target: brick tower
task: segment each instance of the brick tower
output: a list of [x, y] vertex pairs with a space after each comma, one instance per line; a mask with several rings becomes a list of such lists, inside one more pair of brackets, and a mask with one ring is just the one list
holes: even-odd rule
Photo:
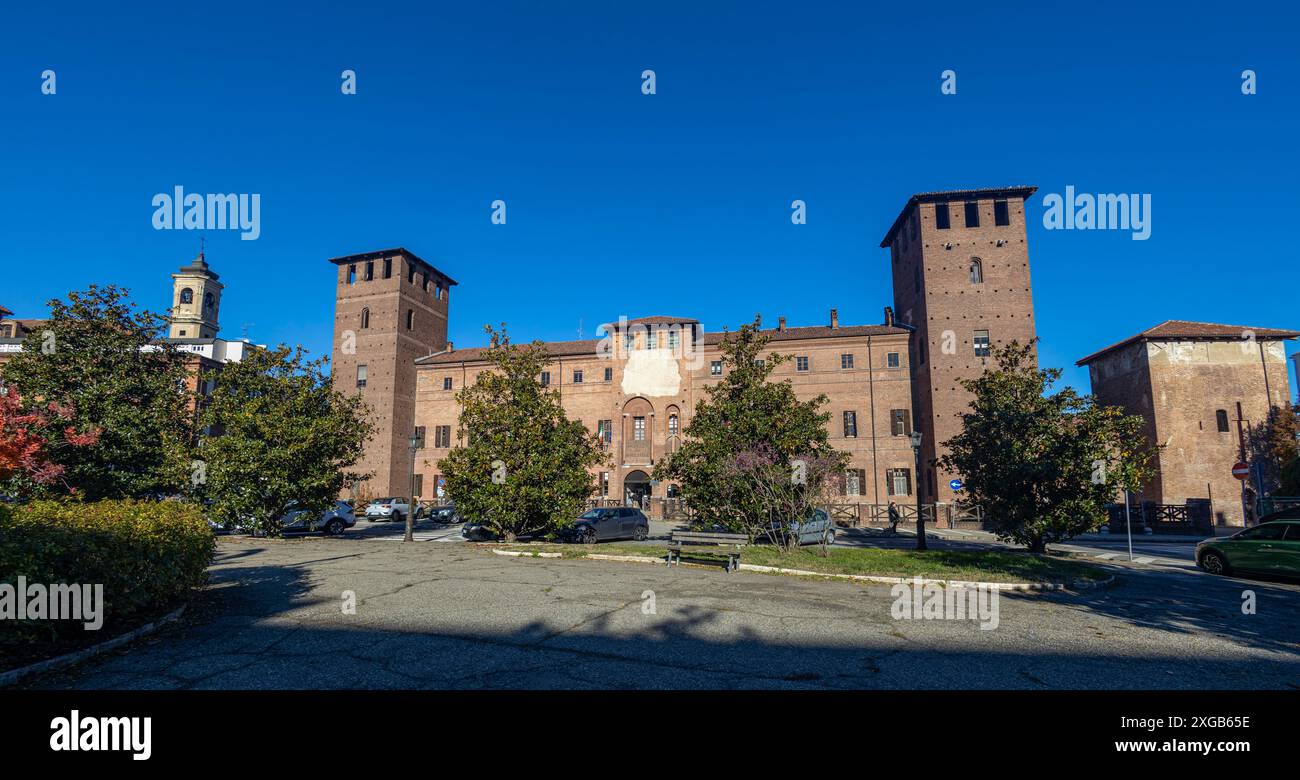
[[923, 193], [911, 196], [880, 244], [890, 249], [896, 315], [900, 323], [914, 328], [911, 366], [913, 409], [916, 428], [923, 433], [922, 471], [917, 480], [924, 503], [954, 501], [955, 494], [948, 485], [952, 476], [936, 469], [933, 461], [947, 451], [941, 445], [961, 430], [959, 415], [969, 407], [969, 396], [958, 381], [978, 377], [989, 362], [988, 345], [1031, 340], [1035, 334], [1024, 204], [1037, 188], [1032, 186]]
[[376, 431], [356, 469], [373, 476], [347, 492], [353, 497], [409, 496], [414, 465], [408, 442], [415, 429], [416, 359], [447, 348], [449, 292], [455, 281], [403, 247], [333, 258], [337, 273], [332, 369], [334, 388], [346, 394], [362, 393], [371, 409]]

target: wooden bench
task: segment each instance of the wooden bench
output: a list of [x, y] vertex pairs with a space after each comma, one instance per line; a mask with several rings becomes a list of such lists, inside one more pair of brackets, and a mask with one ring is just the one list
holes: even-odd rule
[[[739, 548], [748, 544], [749, 538], [744, 534], [709, 532], [673, 531], [667, 552], [667, 563], [671, 566], [680, 564], [683, 548], [687, 546], [700, 546], [731, 547], [735, 549], [720, 549], [711, 553], [727, 557], [723, 567], [730, 573], [739, 567], [741, 553]], [[718, 562], [710, 560], [706, 561], [696, 558], [697, 562]]]

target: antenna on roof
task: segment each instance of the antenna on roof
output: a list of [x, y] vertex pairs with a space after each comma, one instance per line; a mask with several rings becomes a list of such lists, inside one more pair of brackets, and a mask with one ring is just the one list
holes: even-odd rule
[[241, 326], [241, 331], [242, 335], [241, 339], [244, 341], [248, 341], [248, 329], [251, 325], [255, 325], [257, 323], [253, 323], [243, 323]]
[[584, 322], [583, 318], [580, 318], [578, 327], [577, 331], [578, 339], [582, 340], [584, 336]]

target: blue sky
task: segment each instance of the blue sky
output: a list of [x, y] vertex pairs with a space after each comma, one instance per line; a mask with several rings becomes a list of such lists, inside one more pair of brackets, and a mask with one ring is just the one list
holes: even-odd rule
[[[483, 323], [506, 321], [517, 338], [573, 339], [620, 315], [674, 314], [698, 317], [711, 329], [786, 315], [791, 325], [824, 323], [834, 306], [845, 324], [877, 323], [892, 297], [881, 238], [911, 192], [1024, 183], [1042, 188], [1029, 203], [1031, 258], [1043, 364], [1068, 367], [1066, 381], [1087, 388], [1077, 358], [1168, 318], [1298, 329], [1296, 216], [1299, 212], [1297, 11], [1285, 3], [1252, 4], [1217, 13], [1189, 4], [812, 3], [315, 3], [296, 9], [264, 3], [123, 5], [25, 4], [7, 9], [0, 33], [0, 302], [24, 316], [44, 316], [46, 300], [96, 281], [127, 285], [138, 303], [160, 310], [169, 305], [170, 273], [197, 253], [197, 233], [153, 230], [151, 197], [181, 184], [187, 192], [260, 193], [261, 236], [245, 242], [233, 231], [207, 233], [208, 259], [226, 283], [221, 335], [330, 349], [334, 255], [402, 245], [461, 282], [453, 292], [451, 338], [464, 347], [480, 343]], [[1150, 193], [1153, 206], [1151, 239], [1133, 242], [1127, 232], [1044, 230], [1042, 196], [1068, 186], [1084, 192]], [[807, 202], [808, 224], [791, 225], [790, 202]], [[1241, 94], [1241, 71], [1258, 73], [1258, 95]], [[940, 72], [957, 72], [957, 95], [940, 94]], [[340, 93], [343, 69], [357, 71], [357, 95]], [[40, 94], [40, 72], [57, 73], [57, 95]], [[656, 70], [657, 95], [642, 95], [640, 73]], [[507, 225], [492, 225], [490, 203], [507, 203]]]

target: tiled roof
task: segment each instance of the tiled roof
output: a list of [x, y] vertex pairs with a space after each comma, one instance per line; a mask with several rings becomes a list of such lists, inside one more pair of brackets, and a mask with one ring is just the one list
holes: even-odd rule
[[[833, 328], [826, 326], [812, 326], [761, 330], [763, 334], [769, 336], [773, 343], [787, 341], [822, 338], [835, 338], [868, 335], [908, 335], [911, 331], [901, 327], [881, 325], [843, 326]], [[548, 353], [554, 357], [565, 357], [581, 355], [595, 356], [602, 339], [588, 339], [575, 341], [545, 342]], [[439, 365], [482, 360], [487, 348], [476, 347], [433, 354], [416, 360], [418, 365]], [[726, 334], [722, 332], [703, 333], [703, 346], [714, 346], [720, 344]], [[674, 323], [679, 322], [693, 323], [698, 321], [679, 318], [664, 318]], [[642, 320], [630, 320], [632, 324]]]
[[1076, 365], [1083, 366], [1110, 352], [1140, 341], [1205, 340], [1241, 340], [1249, 338], [1252, 333], [1255, 340], [1277, 340], [1294, 338], [1300, 335], [1298, 331], [1223, 324], [1175, 320], [1168, 320], [1094, 353], [1078, 361]]
[[892, 242], [895, 235], [905, 221], [911, 209], [919, 203], [928, 202], [938, 202], [976, 198], [1005, 197], [1019, 197], [1023, 200], [1029, 198], [1038, 188], [1034, 186], [1019, 185], [1007, 187], [924, 192], [912, 195], [902, 209], [880, 243], [880, 248], [887, 248]]
[[4, 318], [9, 316], [13, 314], [13, 312], [0, 304], [0, 318]]

